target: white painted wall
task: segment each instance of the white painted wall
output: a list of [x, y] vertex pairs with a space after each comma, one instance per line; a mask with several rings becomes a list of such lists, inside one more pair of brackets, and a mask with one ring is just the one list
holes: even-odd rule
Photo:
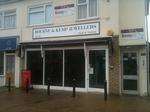
[[[98, 0], [99, 2], [99, 12], [98, 17], [93, 19], [81, 21], [77, 20], [76, 17], [77, 12], [76, 9], [74, 14], [74, 15], [60, 17], [54, 16], [54, 18], [52, 24], [43, 25], [39, 26], [28, 26], [27, 15], [28, 15], [27, 13], [28, 7], [41, 4], [50, 3], [54, 6], [64, 5], [66, 4], [70, 4], [74, 3], [76, 5], [76, 0], [50, 0], [52, 1], [46, 0], [25, 0], [23, 1], [11, 4], [0, 6], [0, 11], [4, 10], [15, 9], [16, 7], [17, 11], [17, 28], [15, 29], [10, 29], [0, 30], [0, 37], [3, 37], [13, 35], [21, 35], [20, 42], [46, 41], [59, 40], [73, 39], [92, 38], [103, 37], [107, 36], [107, 31], [109, 30], [113, 30], [115, 34], [118, 34], [119, 32], [119, 23], [118, 25], [119, 20], [118, 15], [119, 7], [118, 0], [110, 0], [110, 2], [107, 2], [107, 0]], [[70, 37], [52, 38], [33, 40], [32, 37], [32, 32], [33, 28], [49, 26], [51, 27], [55, 26], [64, 25], [76, 24], [81, 23], [87, 23], [90, 22], [100, 22], [100, 32], [101, 34], [97, 36], [90, 36]], [[76, 6], [74, 7], [76, 8]]]
[[[145, 0], [119, 0], [119, 24], [120, 30], [125, 29], [142, 28], [146, 29], [145, 28]], [[142, 45], [146, 43], [146, 42], [145, 38], [141, 39], [131, 39], [121, 38], [121, 32], [120, 34], [120, 44], [121, 46], [132, 45]]]
[[17, 55], [16, 53], [15, 58], [15, 86], [18, 87], [20, 86], [20, 80], [21, 76], [20, 69], [17, 68], [20, 68], [20, 59]]
[[[140, 90], [139, 91], [141, 96], [146, 96], [147, 94], [147, 77], [148, 79], [147, 74], [147, 65], [146, 56], [146, 51], [143, 49], [141, 49], [139, 55], [139, 69], [140, 67], [139, 72], [139, 80], [140, 78], [139, 83], [139, 88]], [[143, 55], [144, 53], [145, 55]]]

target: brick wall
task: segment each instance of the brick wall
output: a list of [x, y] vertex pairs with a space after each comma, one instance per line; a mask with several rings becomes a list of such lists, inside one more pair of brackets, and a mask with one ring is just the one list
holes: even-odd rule
[[119, 44], [119, 40], [118, 36], [114, 36], [116, 37], [112, 37], [112, 45], [113, 46], [109, 45], [109, 93], [112, 94], [119, 95], [120, 93], [120, 75], [121, 75], [119, 71], [120, 71], [120, 66], [121, 68], [120, 63], [120, 53]]

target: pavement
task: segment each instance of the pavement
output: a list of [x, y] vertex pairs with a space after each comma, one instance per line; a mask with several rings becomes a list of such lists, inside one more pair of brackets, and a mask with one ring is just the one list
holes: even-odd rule
[[47, 95], [46, 90], [33, 90], [26, 94], [26, 92], [22, 90], [18, 89], [14, 89], [9, 93], [6, 88], [2, 90], [0, 87], [0, 112], [150, 112], [150, 97], [129, 96], [109, 96], [107, 101], [104, 101], [104, 99], [103, 94], [97, 93], [77, 93], [76, 97], [74, 99], [72, 96], [72, 92], [60, 91], [51, 90], [51, 94], [49, 96]]

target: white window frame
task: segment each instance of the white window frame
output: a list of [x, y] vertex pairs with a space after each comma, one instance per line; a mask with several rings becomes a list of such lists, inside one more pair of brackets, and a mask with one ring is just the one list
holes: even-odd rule
[[2, 29], [4, 26], [4, 13], [2, 12], [0, 12], [0, 16], [1, 14], [0, 19], [2, 21], [0, 29]]
[[[17, 24], [17, 14], [16, 9], [12, 9], [10, 10], [0, 11], [0, 14], [2, 14], [2, 27], [0, 27], [0, 29], [12, 29], [16, 28]], [[10, 15], [15, 15], [16, 17], [15, 22], [15, 26], [11, 27], [5, 27], [5, 17], [8, 16], [12, 16]], [[14, 10], [14, 13], [12, 14], [5, 15], [5, 13], [9, 12], [13, 12]], [[1, 18], [0, 17], [0, 19], [1, 19]]]
[[[31, 6], [28, 7], [27, 16], [27, 25], [30, 26], [34, 26], [43, 25], [52, 24], [53, 19], [54, 15], [54, 8], [52, 4], [50, 3], [46, 4], [43, 4]], [[44, 15], [44, 23], [38, 24], [30, 24], [30, 15], [29, 17], [30, 13], [30, 9], [33, 8], [37, 8], [38, 7], [43, 7]], [[53, 11], [52, 16], [52, 21], [51, 21], [47, 23], [46, 22], [46, 6], [50, 6], [48, 5], [52, 6]], [[37, 12], [39, 11], [34, 11]]]
[[[97, 0], [97, 12], [96, 16], [90, 17], [89, 14], [89, 0], [85, 0], [87, 1], [84, 3], [80, 3], [79, 5], [78, 1], [80, 0], [76, 0], [76, 11], [77, 9], [76, 14], [76, 19], [78, 20], [83, 20], [94, 19], [99, 17], [99, 6], [100, 2], [99, 4], [100, 0]], [[80, 19], [78, 18], [78, 14], [79, 10], [78, 11], [78, 6], [83, 5], [87, 4], [85, 5], [87, 5], [87, 17], [85, 18]]]

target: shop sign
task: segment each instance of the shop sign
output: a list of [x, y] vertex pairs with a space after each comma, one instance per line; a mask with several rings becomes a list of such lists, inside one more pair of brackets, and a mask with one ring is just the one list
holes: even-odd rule
[[14, 50], [18, 49], [17, 48], [17, 37], [3, 37], [5, 38], [0, 38], [0, 51]]
[[143, 39], [144, 37], [144, 29], [142, 28], [136, 28], [132, 29], [127, 29], [121, 30], [121, 33], [123, 38], [136, 39]]
[[75, 13], [75, 5], [73, 4], [66, 4], [68, 5], [55, 6], [54, 10], [55, 8], [55, 16], [68, 16], [76, 14]]
[[97, 23], [89, 23], [83, 24], [69, 25], [61, 26], [51, 27], [41, 28], [37, 28], [33, 29], [33, 39], [36, 39], [50, 37], [57, 37], [72, 36], [76, 36], [89, 35], [93, 35], [100, 34], [100, 23], [96, 22]]

